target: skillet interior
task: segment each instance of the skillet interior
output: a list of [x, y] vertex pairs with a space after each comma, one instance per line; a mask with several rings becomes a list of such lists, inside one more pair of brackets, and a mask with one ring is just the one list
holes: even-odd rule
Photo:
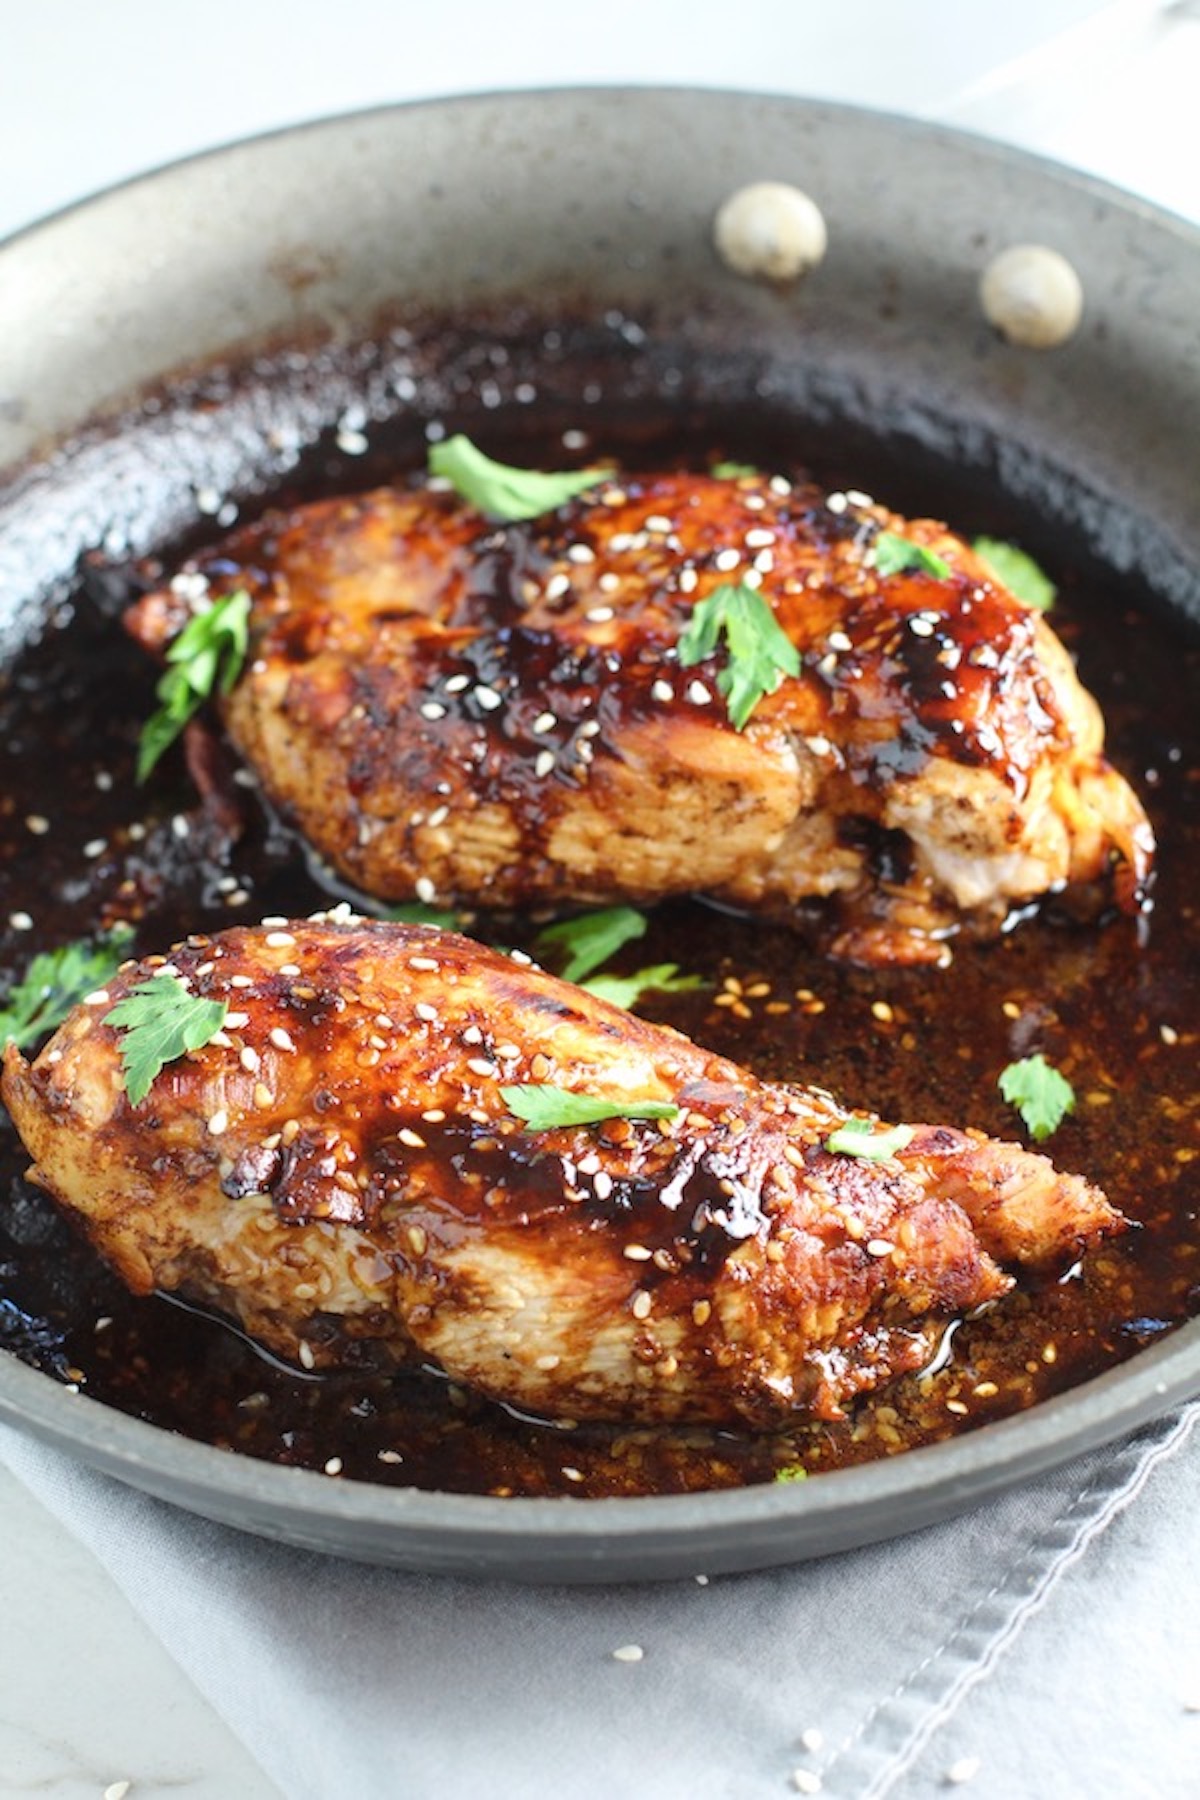
[[[810, 439], [830, 424], [919, 460], [959, 466], [1086, 541], [1113, 567], [1137, 569], [1164, 610], [1200, 619], [1199, 527], [1189, 512], [1200, 432], [1199, 329], [1185, 302], [1197, 265], [1197, 233], [1093, 185], [968, 139], [849, 110], [743, 97], [641, 91], [505, 97], [399, 109], [307, 128], [207, 157], [118, 191], [25, 235], [0, 252], [0, 460], [14, 468], [0, 508], [1, 628], [11, 643], [35, 632], [87, 549], [138, 553], [196, 530], [198, 489], [252, 497], [290, 479], [293, 453], [327, 434], [306, 467], [335, 478], [340, 452], [331, 425], [365, 399], [392, 451], [417, 450], [424, 420], [453, 409], [457, 421], [507, 408], [576, 420], [596, 386], [632, 432], [667, 409], [678, 427], [757, 403]], [[379, 1560], [547, 1578], [601, 1578], [749, 1566], [827, 1551], [924, 1522], [1146, 1417], [1200, 1384], [1200, 1328], [1193, 1326], [1080, 1391], [972, 1437], [795, 1488], [575, 1505], [389, 1492], [230, 1458], [111, 1413], [18, 1365], [0, 1367], [0, 1406], [26, 1424], [154, 1491], [256, 1530]], [[818, 197], [831, 224], [830, 257], [804, 287], [774, 292], [728, 275], [710, 252], [711, 214], [733, 185], [767, 175], [794, 180]], [[1077, 264], [1088, 299], [1084, 330], [1067, 350], [1039, 357], [999, 344], [980, 319], [973, 290], [987, 255], [1015, 237], [1053, 243]], [[539, 343], [535, 401], [521, 398], [526, 359], [497, 364], [480, 347]]]

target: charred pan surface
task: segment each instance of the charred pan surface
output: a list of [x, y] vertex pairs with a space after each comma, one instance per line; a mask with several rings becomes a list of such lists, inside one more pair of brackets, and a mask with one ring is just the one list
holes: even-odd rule
[[[165, 962], [129, 964], [93, 1003], [80, 1006], [31, 1065], [9, 1046], [2, 1093], [43, 1184], [135, 1291], [174, 1290], [222, 1308], [273, 1350], [308, 1367], [336, 1364], [370, 1344], [386, 1360], [427, 1360], [481, 1393], [542, 1417], [769, 1426], [796, 1414], [832, 1418], [855, 1395], [923, 1365], [948, 1320], [1003, 1297], [1019, 1269], [1056, 1269], [1125, 1224], [1098, 1190], [1020, 1148], [944, 1127], [917, 1127], [900, 1153], [874, 1164], [825, 1147], [847, 1114], [823, 1091], [776, 1085], [559, 980], [460, 937], [423, 927], [317, 920], [195, 936], [172, 952], [169, 965], [193, 994], [227, 1003], [224, 1027], [207, 1046], [166, 1065], [139, 1106], [126, 1097], [111, 1006]], [[508, 1083], [549, 1085], [617, 1103], [668, 1102], [675, 1116], [529, 1130], [513, 1115], [501, 1091]]]
[[[692, 890], [747, 908], [785, 912], [811, 896], [835, 896], [844, 919], [840, 951], [866, 961], [925, 959], [961, 923], [994, 930], [1012, 908], [1065, 885], [1101, 884], [1115, 864], [1117, 899], [1135, 907], [1150, 868], [1154, 842], [1138, 799], [1104, 759], [1102, 717], [1047, 622], [1000, 585], [963, 541], [932, 520], [907, 521], [869, 502], [769, 478], [674, 474], [614, 476], [580, 499], [532, 523], [497, 525], [437, 486], [393, 487], [274, 514], [228, 538], [130, 611], [129, 629], [158, 655], [185, 624], [196, 592], [251, 591], [253, 654], [224, 708], [228, 732], [273, 801], [330, 864], [369, 894], [504, 907], [654, 898]], [[801, 656], [801, 674], [762, 699], [743, 732], [734, 730], [716, 683], [725, 652], [682, 669], [677, 645], [696, 605], [722, 584], [755, 585]], [[881, 576], [873, 551], [880, 530], [899, 534], [949, 563], [945, 579], [916, 568]]]

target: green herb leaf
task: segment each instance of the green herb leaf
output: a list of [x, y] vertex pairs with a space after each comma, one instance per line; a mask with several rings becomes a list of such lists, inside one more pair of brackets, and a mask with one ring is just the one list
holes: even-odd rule
[[1051, 1135], [1075, 1106], [1075, 1093], [1070, 1083], [1040, 1053], [1008, 1065], [1001, 1073], [998, 1084], [1002, 1097], [1016, 1109], [1033, 1138], [1039, 1142]]
[[953, 574], [950, 565], [938, 554], [897, 534], [882, 530], [876, 535], [873, 545], [875, 566], [879, 574], [887, 576], [911, 569], [930, 574], [941, 581]]
[[441, 909], [419, 902], [411, 902], [381, 909], [377, 916], [384, 921], [414, 923], [455, 930], [460, 928], [460, 915], [453, 910]]
[[775, 1483], [790, 1483], [803, 1481], [808, 1478], [808, 1469], [802, 1464], [797, 1463], [780, 1467], [775, 1471], [774, 1478]]
[[559, 972], [562, 979], [573, 982], [580, 982], [612, 957], [623, 945], [644, 935], [647, 929], [647, 920], [644, 914], [630, 906], [617, 906], [586, 913], [546, 928], [539, 933], [534, 945], [540, 958], [547, 951], [556, 962], [561, 954], [567, 956]]
[[507, 1107], [533, 1131], [600, 1122], [610, 1119], [673, 1119], [681, 1109], [672, 1103], [632, 1098], [606, 1099], [580, 1094], [545, 1084], [503, 1085], [499, 1091]]
[[160, 1070], [189, 1051], [203, 1048], [223, 1024], [228, 1008], [224, 1001], [209, 1000], [191, 994], [177, 974], [153, 976], [136, 984], [104, 1017], [104, 1022], [118, 1028], [122, 1035], [120, 1051], [127, 1096], [134, 1107], [145, 1098]]
[[431, 447], [428, 460], [429, 473], [449, 480], [457, 493], [487, 515], [509, 522], [534, 518], [556, 509], [608, 477], [604, 469], [548, 473], [509, 466], [490, 459], [463, 434], [457, 434]]
[[827, 1151], [853, 1156], [870, 1161], [887, 1160], [905, 1147], [915, 1135], [912, 1126], [901, 1124], [886, 1130], [876, 1131], [874, 1121], [852, 1116], [825, 1139], [824, 1146]]
[[706, 985], [701, 977], [694, 975], [679, 975], [677, 964], [669, 962], [646, 967], [628, 976], [599, 974], [581, 983], [586, 990], [601, 999], [627, 1010], [633, 1009], [643, 993], [652, 991], [670, 994], [698, 990]]
[[695, 607], [677, 646], [680, 665], [690, 667], [714, 654], [722, 634], [726, 641], [728, 660], [716, 677], [718, 689], [726, 698], [729, 718], [736, 730], [743, 731], [760, 699], [776, 691], [785, 675], [796, 677], [800, 671], [800, 654], [779, 625], [769, 605], [758, 591], [743, 584], [735, 586], [722, 584]]
[[720, 479], [734, 479], [757, 476], [761, 471], [754, 465], [737, 461], [725, 460], [713, 464], [708, 472], [712, 477]]
[[216, 692], [229, 693], [241, 672], [247, 650], [251, 595], [240, 588], [194, 616], [166, 651], [166, 669], [155, 690], [161, 706], [146, 723], [140, 735], [136, 776], [139, 783], [146, 779], [163, 754], [208, 699]]
[[0, 1045], [10, 1040], [23, 1050], [58, 1027], [78, 1002], [104, 985], [125, 958], [133, 934], [131, 928], [121, 924], [96, 941], [81, 940], [34, 956], [21, 980], [8, 993], [6, 1006], [0, 1013]]
[[1046, 612], [1052, 608], [1058, 590], [1031, 556], [1010, 542], [984, 536], [974, 538], [972, 547], [991, 573], [1019, 599], [1035, 610]]

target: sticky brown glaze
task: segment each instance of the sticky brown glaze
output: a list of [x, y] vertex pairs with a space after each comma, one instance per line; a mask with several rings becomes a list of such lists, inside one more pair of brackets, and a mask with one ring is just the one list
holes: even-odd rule
[[[963, 541], [930, 520], [908, 521], [864, 500], [752, 475], [733, 479], [679, 473], [606, 479], [590, 494], [531, 524], [495, 525], [438, 486], [392, 487], [303, 506], [240, 530], [130, 611], [130, 630], [161, 655], [198, 604], [242, 586], [253, 594], [252, 657], [223, 710], [231, 737], [275, 803], [334, 869], [370, 895], [511, 907], [700, 892], [741, 907], [781, 912], [810, 896], [836, 896], [845, 918], [838, 949], [863, 961], [929, 959], [964, 920], [991, 931], [1016, 907], [1052, 889], [1097, 883], [1118, 863], [1117, 897], [1135, 907], [1149, 871], [1154, 842], [1138, 799], [1104, 759], [1102, 717], [1047, 622], [999, 585]], [[716, 684], [726, 651], [682, 669], [676, 647], [694, 606], [722, 583], [755, 585], [802, 656], [802, 671], [760, 702], [744, 732], [734, 730]], [[945, 580], [916, 569], [881, 577], [873, 548], [881, 528], [930, 549], [951, 565]]]
[[[398, 1362], [426, 1359], [475, 1391], [544, 1417], [771, 1426], [794, 1414], [833, 1418], [852, 1396], [924, 1365], [947, 1321], [1002, 1297], [1013, 1284], [1005, 1266], [1054, 1269], [1124, 1224], [1100, 1192], [1037, 1156], [973, 1133], [919, 1126], [898, 1155], [875, 1163], [825, 1147], [847, 1114], [824, 1092], [763, 1082], [735, 1064], [510, 957], [430, 927], [324, 920], [196, 936], [163, 958], [130, 965], [71, 1016], [31, 1066], [9, 1047], [2, 1094], [45, 1188], [74, 1215], [134, 1291], [175, 1290], [222, 1308], [269, 1348], [309, 1367], [335, 1365], [350, 1346], [370, 1339]], [[136, 1107], [126, 1096], [111, 1006], [155, 971], [229, 1007], [223, 1029], [208, 1046], [166, 1066]], [[548, 1085], [635, 1106], [651, 1100], [678, 1108], [671, 1119], [628, 1119], [534, 1131], [514, 1116], [502, 1090], [511, 1083]]]

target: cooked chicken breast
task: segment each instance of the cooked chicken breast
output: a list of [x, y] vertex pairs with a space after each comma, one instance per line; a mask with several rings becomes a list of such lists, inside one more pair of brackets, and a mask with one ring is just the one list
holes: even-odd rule
[[[251, 657], [223, 708], [229, 734], [272, 800], [337, 872], [376, 897], [511, 906], [651, 899], [693, 890], [742, 907], [786, 911], [808, 896], [838, 896], [847, 917], [841, 952], [870, 961], [937, 957], [936, 943], [965, 919], [992, 930], [1012, 908], [1066, 884], [1092, 884], [1118, 863], [1118, 897], [1133, 906], [1148, 873], [1154, 844], [1138, 799], [1104, 759], [1102, 718], [1049, 625], [996, 581], [967, 545], [940, 525], [771, 478], [625, 474], [532, 523], [496, 525], [436, 483], [314, 503], [237, 531], [131, 610], [131, 631], [162, 655], [198, 604], [243, 587], [253, 596]], [[680, 666], [678, 642], [697, 604], [722, 585], [755, 587], [800, 655], [800, 671], [761, 699], [743, 730], [735, 730], [716, 682], [728, 659], [724, 643], [692, 668]], [[881, 529], [935, 553], [950, 566], [945, 579], [916, 567], [882, 576], [874, 564]]]
[[[857, 1393], [924, 1365], [947, 1320], [1003, 1297], [1021, 1267], [1055, 1269], [1125, 1224], [1099, 1191], [1040, 1157], [969, 1131], [923, 1126], [877, 1162], [826, 1147], [848, 1115], [825, 1092], [775, 1085], [528, 965], [457, 936], [423, 927], [325, 919], [196, 936], [163, 957], [128, 966], [68, 1019], [31, 1066], [9, 1046], [2, 1093], [43, 1184], [135, 1291], [176, 1290], [227, 1312], [271, 1349], [308, 1367], [337, 1364], [367, 1340], [389, 1359], [430, 1361], [479, 1392], [540, 1416], [769, 1426], [798, 1411], [832, 1417]], [[130, 1104], [121, 1067], [126, 1031], [108, 1020], [114, 1006], [151, 978], [228, 1007], [216, 1037], [163, 1066], [139, 1104]], [[517, 1116], [513, 1090], [537, 1086], [610, 1102], [623, 1115], [655, 1102], [677, 1111], [534, 1129]]]

